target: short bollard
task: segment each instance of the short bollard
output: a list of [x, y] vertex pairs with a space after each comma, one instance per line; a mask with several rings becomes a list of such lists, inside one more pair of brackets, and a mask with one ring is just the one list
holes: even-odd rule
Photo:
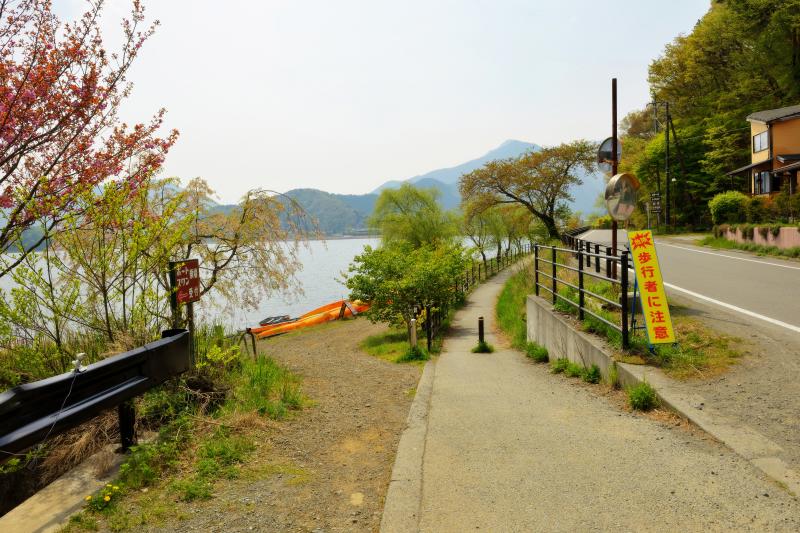
[[416, 348], [417, 346], [417, 338], [416, 323], [416, 319], [412, 319], [411, 321], [410, 334], [410, 343], [412, 348]]
[[484, 339], [484, 319], [483, 317], [479, 317], [478, 322], [478, 327], [479, 343], [482, 344], [485, 342]]

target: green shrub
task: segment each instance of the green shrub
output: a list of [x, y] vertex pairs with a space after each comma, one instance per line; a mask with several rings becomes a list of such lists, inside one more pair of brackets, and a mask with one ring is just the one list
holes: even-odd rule
[[770, 202], [765, 198], [756, 196], [750, 199], [746, 207], [746, 218], [748, 223], [755, 224], [763, 223], [768, 221], [770, 217]]
[[548, 350], [544, 347], [532, 342], [528, 342], [526, 346], [526, 356], [530, 358], [534, 361], [538, 363], [543, 363], [548, 362], [549, 358]]
[[559, 359], [552, 360], [550, 364], [551, 366], [551, 372], [555, 374], [561, 373], [565, 371], [569, 365], [570, 361], [565, 358], [557, 358]]
[[735, 223], [744, 222], [746, 217], [748, 203], [748, 197], [740, 192], [736, 191], [728, 191], [715, 195], [709, 202], [709, 206], [714, 224]]
[[494, 347], [486, 342], [484, 341], [480, 341], [476, 346], [471, 349], [472, 353], [490, 353], [494, 352]]
[[596, 384], [600, 382], [602, 377], [600, 370], [598, 366], [593, 364], [593, 365], [584, 371], [582, 377], [583, 381], [589, 383]]
[[630, 407], [635, 410], [648, 411], [654, 408], [658, 405], [659, 401], [655, 391], [647, 381], [643, 381], [629, 388], [628, 389], [628, 399]]

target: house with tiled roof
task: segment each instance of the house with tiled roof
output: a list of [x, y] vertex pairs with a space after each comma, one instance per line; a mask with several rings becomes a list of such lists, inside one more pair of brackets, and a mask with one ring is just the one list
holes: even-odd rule
[[752, 195], [772, 195], [786, 189], [790, 194], [796, 194], [798, 190], [798, 172], [800, 168], [800, 105], [762, 111], [750, 114], [747, 118], [751, 126], [751, 164], [727, 173], [730, 175], [747, 172], [750, 179], [750, 191]]

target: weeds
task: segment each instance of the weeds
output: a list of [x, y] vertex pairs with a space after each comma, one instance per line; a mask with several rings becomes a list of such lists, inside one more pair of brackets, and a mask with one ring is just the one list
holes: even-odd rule
[[581, 377], [584, 373], [584, 367], [574, 362], [568, 361], [564, 370], [564, 374], [568, 377]]
[[471, 349], [471, 353], [490, 353], [494, 352], [494, 347], [490, 344], [485, 341], [479, 341], [477, 345]]
[[430, 355], [425, 348], [419, 346], [414, 347], [408, 347], [406, 352], [396, 362], [422, 361], [426, 361], [430, 359]]
[[550, 362], [551, 372], [552, 374], [564, 373], [567, 369], [570, 363], [570, 361], [566, 358], [558, 358]]
[[659, 401], [655, 391], [649, 383], [645, 379], [643, 381], [627, 389], [629, 406], [635, 410], [648, 411], [658, 406]]
[[581, 376], [584, 382], [595, 384], [600, 383], [602, 376], [599, 367], [596, 365], [592, 365], [592, 366], [584, 370]]
[[525, 349], [526, 356], [538, 363], [544, 363], [548, 362], [549, 358], [548, 350], [544, 347], [532, 342], [528, 342]]

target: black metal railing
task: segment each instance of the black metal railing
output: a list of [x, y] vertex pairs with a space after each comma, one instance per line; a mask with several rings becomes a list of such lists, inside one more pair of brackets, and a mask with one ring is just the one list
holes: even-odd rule
[[[554, 307], [560, 301], [576, 309], [579, 319], [583, 321], [587, 314], [619, 332], [623, 349], [629, 348], [629, 318], [628, 299], [629, 277], [629, 254], [626, 250], [614, 255], [609, 248], [595, 252], [584, 249], [562, 248], [554, 246], [544, 246], [536, 244], [534, 248], [534, 276], [535, 294], [539, 297], [542, 290], [550, 294]], [[586, 277], [606, 282], [620, 287], [620, 299], [616, 301], [586, 288]], [[615, 323], [595, 312], [592, 306], [587, 305], [587, 297], [620, 311], [620, 324]], [[559, 288], [568, 287], [578, 292], [578, 302], [559, 294]], [[564, 272], [573, 272], [577, 277], [577, 283], [566, 279]], [[560, 252], [563, 258], [558, 260]], [[569, 260], [574, 258], [575, 264]], [[620, 275], [616, 276], [617, 270]]]
[[105, 410], [117, 406], [119, 410], [120, 436], [123, 450], [135, 443], [134, 423], [135, 413], [131, 399], [190, 368], [190, 333], [185, 330], [166, 330], [162, 339], [124, 353], [113, 356], [74, 371], [35, 382], [20, 385], [0, 394], [0, 462], [50, 437], [61, 433], [93, 418]]
[[[531, 253], [532, 248], [530, 244], [524, 244], [518, 247], [513, 247], [484, 261], [472, 259], [464, 274], [454, 281], [454, 289], [456, 293], [466, 294], [475, 287], [514, 263]], [[440, 335], [443, 322], [449, 311], [449, 307], [444, 304], [424, 306], [425, 318], [423, 324], [428, 352], [430, 351], [433, 343], [433, 339]], [[417, 315], [423, 310], [418, 309]]]

